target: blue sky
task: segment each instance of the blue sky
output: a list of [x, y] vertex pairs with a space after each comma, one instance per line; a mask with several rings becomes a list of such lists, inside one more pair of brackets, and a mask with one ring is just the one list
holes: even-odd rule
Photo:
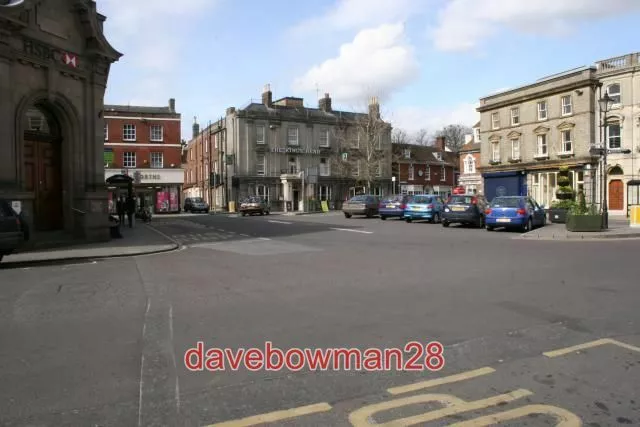
[[386, 119], [411, 133], [423, 128], [433, 133], [450, 122], [473, 125], [478, 118], [475, 108], [480, 97], [502, 90], [523, 85], [545, 76], [614, 56], [639, 51], [637, 24], [640, 18], [640, 0], [538, 0], [531, 2], [512, 0], [263, 0], [98, 0], [98, 10], [107, 16], [105, 31], [112, 45], [125, 56], [112, 67], [105, 101], [109, 103], [139, 105], [166, 105], [171, 97], [176, 98], [177, 109], [183, 115], [183, 138], [189, 139], [194, 115], [201, 124], [221, 117], [228, 106], [242, 107], [259, 98], [265, 84], [270, 84], [275, 97], [302, 96], [308, 106], [317, 106], [317, 94], [331, 93], [334, 108], [362, 109], [371, 95], [379, 96]]

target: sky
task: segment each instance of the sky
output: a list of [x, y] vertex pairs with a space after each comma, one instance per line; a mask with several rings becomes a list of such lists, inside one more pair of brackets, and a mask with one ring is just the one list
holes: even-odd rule
[[432, 134], [448, 124], [474, 125], [480, 118], [475, 109], [483, 96], [528, 84], [546, 76], [640, 50], [637, 24], [640, 18], [640, 0], [407, 0], [97, 0], [99, 12], [107, 16], [104, 30], [109, 41], [124, 56], [111, 67], [105, 102], [111, 104], [165, 106], [170, 98], [176, 98], [176, 108], [182, 115], [183, 139], [190, 139], [194, 116], [202, 126], [223, 116], [227, 107], [243, 108], [252, 101], [259, 102], [264, 86], [269, 83], [275, 100], [287, 96], [303, 97], [307, 107], [317, 107], [318, 98], [329, 92], [335, 110], [364, 110], [371, 96], [379, 98], [384, 118], [410, 134], [424, 128]]

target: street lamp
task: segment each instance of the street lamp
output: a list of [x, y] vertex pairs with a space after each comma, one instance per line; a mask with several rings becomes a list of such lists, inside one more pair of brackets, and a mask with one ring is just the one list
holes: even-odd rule
[[602, 203], [602, 225], [603, 229], [608, 229], [608, 214], [607, 191], [607, 159], [608, 145], [606, 131], [607, 133], [607, 114], [611, 109], [614, 103], [612, 98], [611, 98], [606, 91], [605, 94], [602, 98], [598, 100], [601, 116], [604, 112], [603, 120], [601, 121], [602, 133], [603, 164], [602, 169], [602, 192], [603, 196]]

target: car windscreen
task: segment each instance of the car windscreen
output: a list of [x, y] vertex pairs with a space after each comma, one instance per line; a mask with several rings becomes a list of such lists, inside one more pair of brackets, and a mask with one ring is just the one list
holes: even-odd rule
[[367, 198], [366, 196], [355, 196], [350, 199], [350, 202], [358, 202], [362, 203], [366, 202]]
[[491, 206], [497, 208], [518, 208], [522, 206], [522, 200], [518, 198], [502, 198], [498, 197], [493, 200]]
[[399, 195], [401, 196], [395, 196], [387, 197], [383, 199], [383, 203], [402, 203], [403, 199], [403, 196]]
[[203, 203], [203, 199], [201, 198], [193, 198], [192, 201], [194, 203]]
[[433, 198], [429, 196], [423, 196], [417, 195], [409, 198], [408, 202], [411, 203], [421, 204], [425, 204], [432, 203]]
[[449, 202], [449, 204], [472, 204], [473, 198], [473, 196], [462, 196], [458, 195], [456, 196], [451, 196], [451, 198]]

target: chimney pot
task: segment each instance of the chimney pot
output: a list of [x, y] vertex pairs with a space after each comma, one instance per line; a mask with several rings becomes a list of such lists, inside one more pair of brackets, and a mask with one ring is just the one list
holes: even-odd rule
[[319, 109], [325, 112], [331, 112], [332, 110], [332, 101], [330, 97], [329, 93], [325, 93], [325, 96], [319, 100]]
[[175, 100], [174, 98], [170, 98], [169, 101], [169, 107], [171, 112], [173, 113], [177, 112], [175, 110]]
[[270, 84], [266, 84], [262, 95], [262, 103], [270, 109], [273, 105], [273, 101], [271, 89]]

